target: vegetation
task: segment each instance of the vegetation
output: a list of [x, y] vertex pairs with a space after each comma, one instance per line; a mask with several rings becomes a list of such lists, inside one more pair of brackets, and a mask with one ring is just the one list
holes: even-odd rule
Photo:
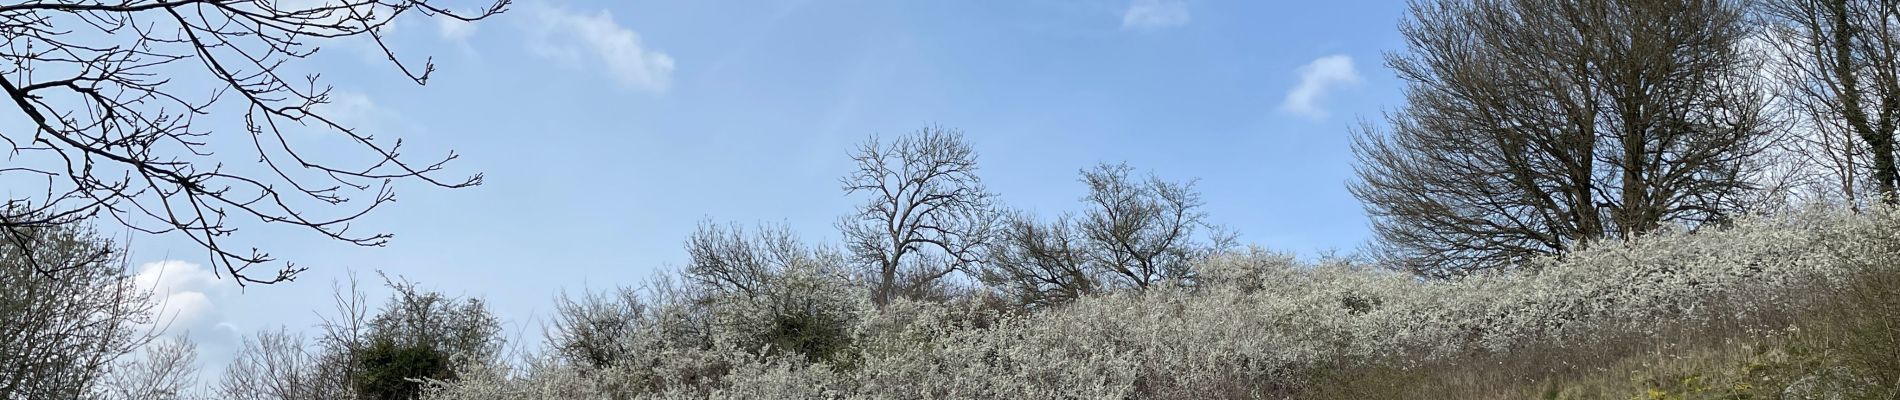
[[[1232, 246], [1233, 237], [1206, 222], [1202, 199], [1191, 183], [1168, 182], [1154, 176], [1142, 181], [1131, 177], [1133, 168], [1125, 164], [1104, 164], [1081, 172], [1080, 180], [1089, 186], [1090, 193], [1082, 199], [1089, 207], [1080, 218], [1065, 214], [1052, 223], [1042, 223], [1021, 212], [1007, 218], [991, 249], [989, 261], [976, 275], [1000, 295], [1024, 307], [1048, 306], [1111, 290], [1143, 290], [1154, 286], [1189, 283], [1194, 279], [1194, 265]], [[1201, 228], [1214, 231], [1207, 239], [1194, 237]]]
[[1894, 23], [1900, 12], [1892, 0], [1773, 0], [1760, 3], [1758, 14], [1763, 22], [1764, 40], [1771, 45], [1779, 68], [1774, 69], [1794, 119], [1815, 132], [1809, 161], [1830, 166], [1842, 196], [1853, 201], [1858, 193], [1872, 192], [1887, 204], [1900, 202], [1895, 193], [1900, 181], [1900, 169], [1896, 169], [1896, 140], [1900, 140], [1900, 72], [1900, 24]]
[[[1240, 398], [1709, 398], [1722, 396], [1845, 395], [1885, 398], [1893, 393], [1895, 318], [1900, 251], [1900, 213], [1885, 210], [1867, 215], [1814, 211], [1739, 220], [1730, 227], [1693, 232], [1672, 229], [1630, 241], [1579, 250], [1566, 259], [1538, 258], [1538, 268], [1478, 274], [1454, 280], [1421, 280], [1352, 260], [1301, 261], [1258, 249], [1223, 255], [1202, 265], [1197, 283], [1087, 296], [1061, 306], [1014, 314], [975, 303], [898, 301], [879, 309], [865, 302], [832, 304], [840, 315], [862, 315], [839, 336], [848, 358], [791, 357], [753, 350], [770, 346], [747, 332], [721, 329], [726, 320], [645, 318], [627, 338], [644, 343], [633, 367], [599, 368], [550, 356], [508, 368], [471, 371], [460, 382], [436, 384], [426, 398]], [[833, 283], [864, 296], [870, 284], [838, 275]], [[657, 332], [712, 332], [689, 341]], [[656, 299], [644, 306], [662, 309], [676, 306]]]
[[1361, 160], [1353, 193], [1364, 201], [1384, 257], [1422, 274], [1441, 277], [1518, 264], [1536, 256], [1559, 254], [1597, 240], [1638, 236], [1670, 223], [1694, 225], [1721, 220], [1743, 212], [1759, 164], [1751, 162], [1772, 137], [1764, 113], [1768, 94], [1749, 78], [1760, 62], [1741, 49], [1750, 34], [1744, 2], [1711, 0], [1674, 1], [1618, 0], [1488, 1], [1452, 0], [1414, 3], [1412, 17], [1400, 26], [1408, 51], [1390, 55], [1390, 66], [1407, 84], [1407, 104], [1389, 115], [1390, 134], [1367, 127], [1354, 148]]
[[[0, 300], [0, 358], [0, 399], [72, 398], [86, 394], [107, 378], [108, 366], [125, 355], [132, 354], [154, 338], [149, 327], [155, 322], [150, 312], [155, 305], [125, 272], [122, 255], [109, 240], [100, 237], [88, 227], [77, 224], [14, 230], [24, 241], [0, 241]], [[29, 252], [16, 243], [32, 243], [37, 247]]]
[[931, 290], [941, 279], [980, 261], [998, 217], [993, 202], [995, 195], [985, 189], [977, 173], [976, 154], [958, 131], [929, 126], [912, 135], [902, 137], [885, 144], [875, 137], [860, 146], [853, 156], [858, 168], [842, 180], [845, 193], [867, 197], [852, 215], [839, 221], [848, 252], [861, 263], [873, 267], [876, 284], [874, 300], [883, 305], [901, 296], [915, 298]]
[[[40, 128], [14, 152], [54, 152], [72, 162], [130, 167], [148, 189], [103, 180], [90, 169], [38, 202], [10, 198], [0, 220], [0, 399], [441, 399], [909, 398], [1501, 398], [1867, 398], [1900, 398], [1900, 207], [1895, 206], [1894, 132], [1899, 116], [1900, 3], [1890, 0], [1420, 0], [1400, 27], [1408, 46], [1388, 59], [1406, 85], [1407, 104], [1358, 133], [1356, 194], [1373, 218], [1376, 236], [1366, 253], [1312, 259], [1236, 244], [1234, 235], [1212, 222], [1194, 180], [1170, 181], [1115, 162], [1079, 170], [1081, 209], [1046, 219], [1008, 207], [982, 183], [976, 149], [958, 130], [933, 126], [857, 146], [839, 189], [860, 202], [837, 222], [839, 241], [805, 240], [789, 228], [704, 222], [683, 244], [689, 263], [639, 286], [558, 296], [541, 347], [506, 348], [501, 322], [480, 297], [455, 297], [384, 276], [390, 297], [376, 306], [354, 281], [339, 288], [311, 338], [286, 327], [254, 333], [211, 387], [199, 387], [194, 342], [160, 339], [153, 301], [125, 274], [123, 254], [79, 221], [100, 213], [139, 230], [195, 238], [234, 279], [267, 283], [290, 279], [298, 268], [260, 279], [240, 274], [269, 256], [228, 252], [219, 244], [226, 212], [311, 228], [345, 242], [374, 246], [387, 236], [346, 234], [348, 218], [305, 220], [299, 205], [224, 197], [278, 198], [273, 187], [289, 187], [332, 207], [348, 200], [278, 170], [281, 186], [160, 159], [150, 143], [174, 140], [192, 155], [199, 132], [143, 110], [151, 99], [197, 104], [156, 93], [166, 85], [132, 78], [119, 68], [81, 70], [104, 75], [16, 85], [17, 72], [78, 61], [70, 56], [0, 53], [17, 64], [0, 82]], [[434, 180], [441, 163], [408, 165], [395, 152], [305, 109], [325, 101], [322, 93], [286, 89], [268, 66], [245, 79], [216, 69], [225, 46], [153, 36], [169, 31], [231, 35], [282, 59], [304, 55], [299, 37], [375, 36], [386, 18], [343, 11], [416, 11], [472, 20], [499, 12], [506, 0], [464, 18], [419, 0], [333, 4], [295, 13], [274, 2], [175, 1], [148, 3], [39, 2], [0, 6], [9, 43], [42, 44], [67, 53], [102, 52], [121, 67], [169, 64], [162, 50], [184, 45], [249, 103], [247, 120], [319, 121], [370, 149], [375, 168], [347, 170], [301, 161], [344, 187], [367, 191], [358, 181], [411, 178], [453, 188], [477, 183]], [[61, 14], [91, 15], [101, 37], [134, 36], [144, 50], [69, 45], [47, 37]], [[84, 97], [76, 103], [106, 111], [102, 122], [44, 118], [51, 90], [98, 94], [92, 84], [115, 87], [134, 98]], [[111, 22], [152, 10], [170, 11], [179, 27], [120, 30]], [[209, 29], [174, 10], [197, 6], [237, 28]], [[183, 201], [182, 214], [127, 214]], [[388, 200], [381, 188], [364, 210]], [[47, 173], [9, 166], [0, 173]], [[254, 140], [274, 140], [254, 125]]]

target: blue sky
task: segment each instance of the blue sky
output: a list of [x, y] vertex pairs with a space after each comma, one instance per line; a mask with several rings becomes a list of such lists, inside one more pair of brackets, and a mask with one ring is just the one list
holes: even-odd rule
[[1245, 243], [1310, 255], [1327, 249], [1352, 250], [1369, 236], [1362, 208], [1344, 189], [1351, 172], [1350, 127], [1402, 101], [1398, 81], [1383, 67], [1382, 53], [1403, 47], [1396, 28], [1404, 2], [1346, 0], [1318, 2], [1136, 0], [1064, 1], [634, 1], [522, 0], [507, 14], [470, 26], [417, 18], [398, 21], [391, 42], [410, 59], [433, 56], [440, 69], [427, 86], [412, 85], [362, 42], [335, 42], [306, 64], [337, 87], [331, 112], [381, 136], [402, 137], [418, 158], [453, 149], [462, 155], [450, 172], [487, 174], [485, 186], [449, 191], [399, 181], [397, 202], [365, 218], [357, 229], [393, 232], [396, 239], [386, 248], [360, 248], [326, 240], [310, 232], [242, 223], [239, 239], [311, 269], [294, 283], [244, 289], [204, 274], [202, 252], [173, 237], [133, 236], [133, 262], [172, 298], [173, 331], [192, 331], [212, 372], [220, 368], [239, 336], [281, 325], [307, 330], [328, 307], [330, 284], [353, 270], [373, 289], [378, 269], [448, 293], [484, 296], [526, 342], [540, 340], [540, 324], [557, 292], [635, 285], [655, 272], [684, 263], [683, 239], [703, 220], [786, 224], [812, 242], [837, 242], [833, 222], [856, 202], [838, 189], [852, 145], [874, 134], [899, 135], [932, 124], [963, 130], [979, 153], [983, 179], [1008, 205], [1048, 216], [1081, 209], [1077, 170], [1102, 162], [1124, 162], [1170, 179], [1198, 178], [1212, 221], [1237, 229]]

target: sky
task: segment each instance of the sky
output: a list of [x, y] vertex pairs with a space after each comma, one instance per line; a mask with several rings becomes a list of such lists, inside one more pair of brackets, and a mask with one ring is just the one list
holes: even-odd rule
[[[310, 269], [292, 283], [243, 287], [212, 274], [201, 251], [179, 237], [129, 235], [134, 270], [163, 298], [168, 332], [197, 339], [207, 371], [220, 371], [242, 336], [281, 326], [306, 333], [328, 309], [333, 284], [355, 274], [374, 300], [382, 299], [378, 271], [454, 295], [482, 297], [505, 319], [516, 340], [535, 346], [558, 294], [630, 286], [687, 261], [682, 242], [701, 221], [786, 224], [810, 243], [838, 243], [834, 222], [858, 202], [838, 188], [855, 144], [875, 135], [898, 136], [930, 125], [961, 130], [979, 155], [980, 176], [1006, 205], [1048, 217], [1082, 210], [1078, 170], [1105, 162], [1123, 162], [1170, 180], [1197, 179], [1211, 221], [1237, 230], [1243, 243], [1307, 255], [1352, 250], [1368, 240], [1368, 223], [1359, 202], [1347, 192], [1353, 161], [1349, 145], [1354, 127], [1401, 103], [1401, 84], [1383, 64], [1383, 54], [1403, 48], [1396, 26], [1405, 12], [1404, 2], [1347, 0], [1316, 2], [1152, 0], [999, 1], [652, 1], [522, 0], [504, 14], [472, 25], [420, 18], [400, 19], [389, 35], [392, 46], [412, 62], [432, 56], [438, 70], [425, 87], [410, 83], [366, 41], [336, 41], [298, 67], [320, 71], [337, 92], [326, 111], [373, 134], [404, 138], [407, 153], [422, 158], [457, 151], [450, 174], [484, 173], [484, 185], [455, 191], [399, 180], [395, 202], [361, 219], [354, 229], [395, 234], [387, 247], [364, 248], [328, 240], [313, 232], [241, 222], [235, 239]], [[335, 138], [309, 137], [313, 149], [337, 146]]]

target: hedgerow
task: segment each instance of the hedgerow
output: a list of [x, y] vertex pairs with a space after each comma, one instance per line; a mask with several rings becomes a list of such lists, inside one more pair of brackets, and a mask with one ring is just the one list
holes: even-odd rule
[[[1258, 248], [1221, 255], [1201, 265], [1194, 282], [1091, 296], [1063, 305], [1019, 313], [979, 302], [894, 302], [880, 309], [862, 301], [835, 301], [842, 294], [864, 294], [862, 283], [841, 275], [807, 274], [789, 281], [820, 290], [779, 291], [771, 301], [655, 305], [708, 308], [710, 318], [645, 319], [633, 335], [658, 335], [667, 332], [711, 332], [705, 340], [686, 346], [651, 345], [641, 358], [600, 368], [546, 356], [517, 366], [464, 372], [459, 382], [435, 382], [428, 399], [559, 398], [1281, 398], [1313, 393], [1327, 376], [1343, 370], [1417, 371], [1488, 355], [1556, 348], [1585, 349], [1597, 344], [1704, 329], [1760, 338], [1788, 337], [1806, 312], [1828, 306], [1827, 294], [1854, 285], [1867, 270], [1892, 270], [1900, 256], [1900, 214], [1890, 210], [1860, 214], [1813, 210], [1747, 218], [1690, 232], [1678, 228], [1621, 241], [1593, 243], [1563, 257], [1537, 260], [1512, 269], [1443, 280], [1420, 279], [1351, 259], [1308, 261]], [[849, 344], [821, 357], [749, 347], [782, 345], [733, 326], [768, 327], [795, 311], [849, 325], [825, 331], [827, 344]], [[793, 292], [815, 297], [798, 301]], [[790, 303], [796, 310], [769, 306]]]

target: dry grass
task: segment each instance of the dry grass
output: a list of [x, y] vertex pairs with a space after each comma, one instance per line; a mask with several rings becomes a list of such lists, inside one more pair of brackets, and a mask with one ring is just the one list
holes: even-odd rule
[[1900, 260], [1868, 260], [1848, 286], [1806, 288], [1810, 304], [1790, 304], [1785, 312], [1751, 321], [1719, 321], [1709, 324], [1657, 327], [1612, 327], [1604, 339], [1567, 345], [1538, 344], [1503, 352], [1465, 354], [1445, 361], [1412, 365], [1403, 356], [1334, 366], [1315, 372], [1310, 386], [1298, 398], [1327, 399], [1764, 399], [1801, 398], [1900, 399], [1900, 264]]

